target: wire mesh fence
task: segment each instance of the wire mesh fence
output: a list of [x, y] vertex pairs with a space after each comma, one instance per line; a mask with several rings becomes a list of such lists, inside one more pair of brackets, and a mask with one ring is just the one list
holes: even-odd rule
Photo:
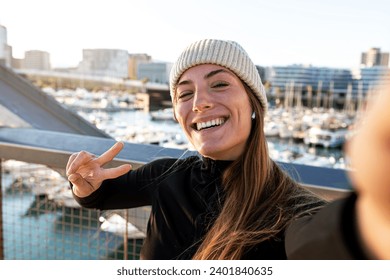
[[[139, 253], [143, 241], [148, 212], [148, 208], [140, 208], [132, 210], [103, 211], [92, 209], [81, 208], [74, 200], [67, 180], [57, 172], [45, 166], [11, 160], [2, 161], [0, 170], [1, 180], [0, 244], [0, 258], [21, 260], [32, 259], [48, 260], [53, 259], [139, 259]], [[130, 221], [134, 221], [139, 227], [134, 226]]]

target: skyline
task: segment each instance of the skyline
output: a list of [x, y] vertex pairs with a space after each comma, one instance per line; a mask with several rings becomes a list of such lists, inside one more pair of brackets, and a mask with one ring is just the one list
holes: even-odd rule
[[390, 2], [379, 0], [364, 1], [360, 0], [334, 0], [322, 1], [298, 0], [293, 2], [286, 0], [262, 1], [248, 0], [214, 1], [204, 0], [190, 1], [168, 0], [164, 1], [152, 0], [110, 0], [59, 1], [39, 0], [34, 1], [22, 0], [5, 0], [0, 5], [0, 24], [7, 28], [7, 43], [13, 47], [13, 57], [22, 58], [25, 51], [33, 50], [49, 51], [52, 67], [75, 67], [82, 59], [82, 49], [96, 49], [101, 48], [126, 50], [130, 53], [146, 53], [157, 61], [173, 62], [182, 50], [190, 43], [198, 39], [213, 38], [234, 40], [241, 44], [255, 63], [262, 66], [270, 66], [300, 64], [322, 67], [349, 68], [359, 67], [361, 53], [373, 47], [378, 47], [383, 52], [390, 52], [390, 37], [385, 35], [390, 28], [390, 18], [387, 14], [390, 10]]

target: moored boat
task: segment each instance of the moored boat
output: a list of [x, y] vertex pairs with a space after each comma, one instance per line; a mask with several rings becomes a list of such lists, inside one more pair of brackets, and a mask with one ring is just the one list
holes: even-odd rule
[[334, 148], [341, 147], [344, 143], [345, 142], [348, 131], [347, 129], [335, 129], [337, 130], [326, 129], [318, 127], [311, 127], [307, 132], [304, 138], [304, 143], [307, 145], [315, 145], [322, 146], [326, 148]]

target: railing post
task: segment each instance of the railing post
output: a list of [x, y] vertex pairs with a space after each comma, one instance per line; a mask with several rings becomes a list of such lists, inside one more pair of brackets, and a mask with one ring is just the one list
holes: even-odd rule
[[124, 240], [124, 260], [127, 260], [128, 258], [128, 226], [129, 216], [129, 212], [127, 208], [125, 211], [125, 223]]
[[2, 204], [3, 200], [2, 193], [2, 164], [3, 160], [4, 159], [0, 158], [0, 260], [4, 260], [4, 248], [3, 229], [3, 221]]

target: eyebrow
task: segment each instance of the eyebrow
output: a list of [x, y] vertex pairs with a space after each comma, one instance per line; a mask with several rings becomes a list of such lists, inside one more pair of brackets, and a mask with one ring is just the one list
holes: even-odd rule
[[[231, 75], [233, 75], [230, 71], [223, 69], [218, 69], [213, 71], [212, 71], [204, 75], [204, 79], [208, 79], [219, 73], [227, 73]], [[190, 84], [190, 80], [184, 80], [180, 82], [176, 85], [181, 85]]]
[[205, 79], [207, 79], [217, 74], [222, 72], [226, 73], [231, 74], [231, 72], [224, 69], [219, 69], [212, 71], [205, 75], [204, 78]]

